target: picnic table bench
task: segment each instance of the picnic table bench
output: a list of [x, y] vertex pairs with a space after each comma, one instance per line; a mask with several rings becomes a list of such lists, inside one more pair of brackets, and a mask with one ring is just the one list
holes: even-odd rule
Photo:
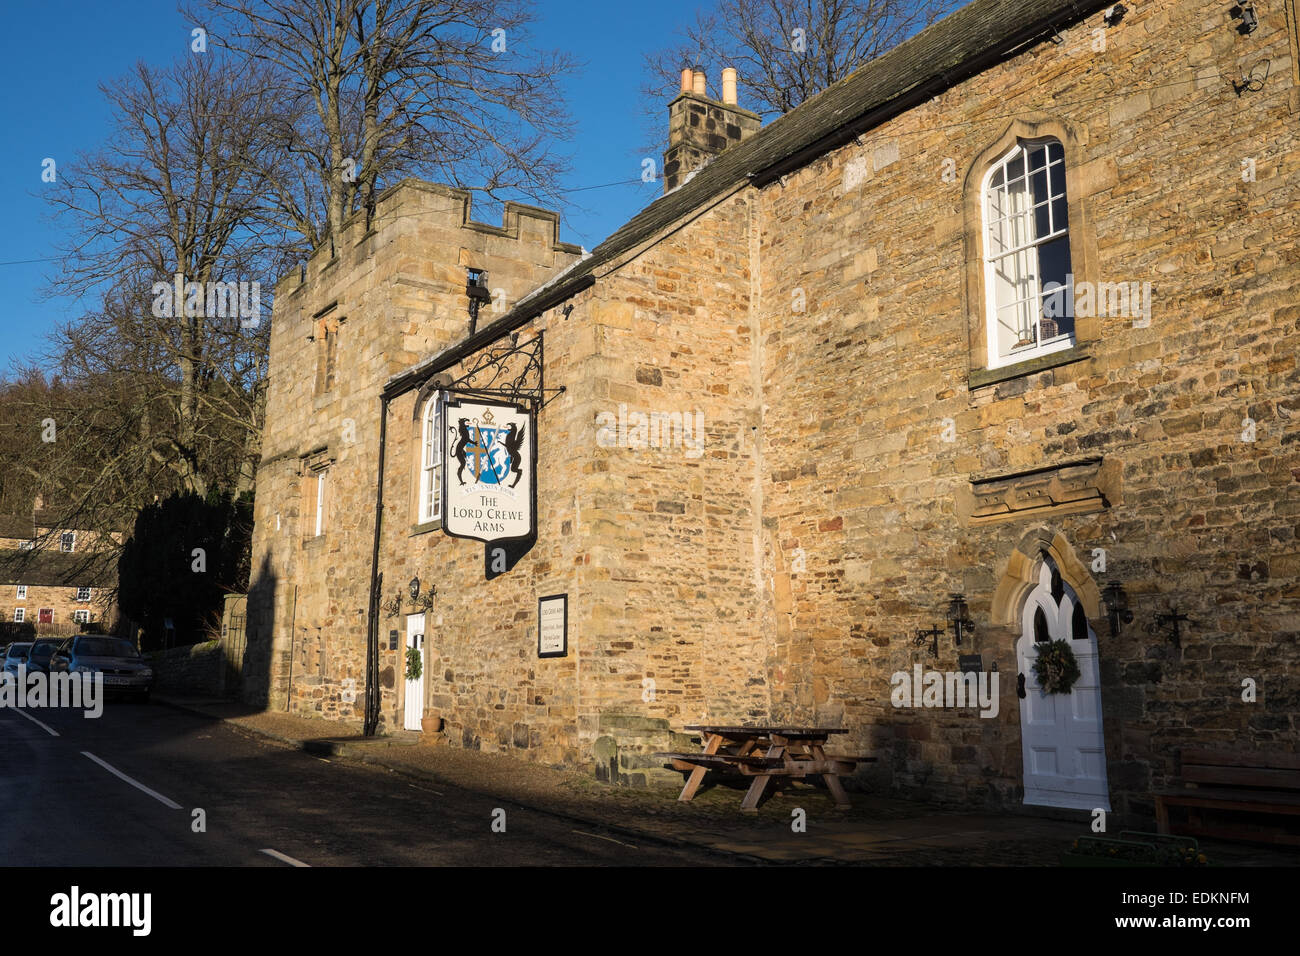
[[821, 776], [839, 808], [848, 808], [850, 804], [838, 777], [855, 772], [857, 763], [875, 761], [875, 756], [851, 757], [825, 754], [823, 747], [830, 735], [847, 733], [844, 729], [767, 726], [727, 726], [693, 725], [684, 729], [702, 732], [705, 749], [700, 753], [673, 752], [655, 754], [669, 760], [674, 769], [690, 773], [678, 800], [688, 803], [695, 795], [708, 771], [728, 771], [754, 778], [742, 802], [742, 811], [755, 812], [769, 785], [778, 780], [803, 779], [810, 775]]
[[1223, 810], [1272, 815], [1300, 815], [1300, 754], [1270, 754], [1258, 752], [1235, 754], [1202, 750], [1183, 750], [1180, 756], [1181, 775], [1187, 788], [1159, 793], [1154, 797], [1158, 833], [1171, 833], [1170, 806], [1189, 807], [1189, 821], [1173, 823], [1174, 831], [1231, 839], [1263, 840], [1300, 846], [1300, 834], [1283, 830], [1251, 828], [1202, 821], [1201, 809]]

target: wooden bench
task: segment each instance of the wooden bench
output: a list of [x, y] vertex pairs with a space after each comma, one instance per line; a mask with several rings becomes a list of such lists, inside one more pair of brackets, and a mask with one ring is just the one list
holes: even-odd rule
[[732, 770], [747, 776], [766, 774], [781, 776], [803, 777], [809, 774], [833, 773], [843, 775], [853, 774], [857, 763], [875, 761], [879, 758], [869, 756], [855, 757], [828, 755], [823, 759], [808, 759], [797, 756], [785, 757], [768, 757], [760, 755], [715, 754], [666, 752], [654, 754], [670, 761], [673, 769], [688, 772], [698, 767], [713, 770]]
[[[1154, 796], [1158, 833], [1189, 833], [1234, 840], [1255, 840], [1300, 846], [1300, 833], [1276, 827], [1258, 827], [1202, 820], [1202, 810], [1230, 811], [1263, 815], [1300, 815], [1300, 754], [1232, 753], [1197, 750], [1183, 750], [1180, 757], [1181, 776], [1187, 788], [1159, 793]], [[1169, 809], [1172, 805], [1189, 808], [1189, 821], [1170, 823]]]
[[703, 734], [703, 753], [661, 753], [656, 755], [672, 761], [673, 768], [690, 772], [678, 801], [692, 801], [707, 772], [714, 770], [733, 771], [753, 778], [740, 807], [745, 812], [756, 812], [769, 785], [779, 786], [786, 781], [814, 775], [821, 776], [839, 809], [847, 809], [850, 802], [838, 777], [853, 772], [858, 762], [872, 761], [873, 757], [856, 758], [827, 756], [823, 746], [831, 736], [848, 733], [846, 729], [777, 726], [687, 725], [686, 730]]

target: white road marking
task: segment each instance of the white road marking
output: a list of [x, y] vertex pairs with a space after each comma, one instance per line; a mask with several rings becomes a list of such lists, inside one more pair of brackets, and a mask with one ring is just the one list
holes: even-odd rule
[[22, 716], [35, 723], [51, 735], [57, 737], [61, 735], [58, 732], [41, 721], [33, 717], [20, 708], [15, 707], [10, 709], [14, 712]]
[[133, 779], [110, 765], [106, 762], [87, 751], [81, 753], [116, 776], [172, 809], [181, 809], [181, 805], [175, 802]]
[[571, 832], [609, 841], [630, 848], [636, 849], [636, 846], [602, 835], [574, 829]]
[[295, 867], [310, 868], [310, 865], [273, 849], [265, 848], [260, 851], [272, 857]]
[[419, 790], [423, 792], [427, 792], [432, 793], [439, 796], [446, 796], [443, 793], [429, 788], [418, 787], [418, 786], [412, 784], [408, 784], [409, 787]]

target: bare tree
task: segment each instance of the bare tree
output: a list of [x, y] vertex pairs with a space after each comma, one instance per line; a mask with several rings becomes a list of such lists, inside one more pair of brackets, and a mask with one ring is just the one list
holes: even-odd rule
[[700, 65], [706, 67], [710, 84], [718, 83], [721, 67], [736, 67], [745, 88], [745, 106], [765, 117], [784, 114], [843, 78], [959, 5], [959, 0], [717, 0], [712, 8], [698, 13], [695, 22], [678, 31], [679, 41], [669, 48], [645, 56], [650, 81], [643, 91], [656, 120], [657, 137], [666, 101], [677, 91], [681, 69]]
[[[98, 153], [82, 157], [62, 178], [52, 201], [59, 216], [69, 223], [71, 238], [50, 292], [99, 298], [101, 306], [56, 333], [52, 356], [66, 381], [73, 384], [111, 380], [115, 397], [135, 392], [140, 446], [175, 475], [180, 488], [205, 493], [214, 479], [225, 483], [233, 461], [238, 484], [250, 485], [260, 426], [259, 395], [269, 329], [255, 317], [241, 323], [239, 316], [214, 314], [204, 289], [242, 281], [257, 291], [257, 307], [269, 308], [270, 276], [284, 265], [285, 233], [263, 219], [254, 166], [265, 147], [261, 132], [274, 104], [264, 76], [223, 58], [193, 56], [164, 71], [140, 65], [123, 81], [103, 87], [117, 120], [114, 134]], [[117, 448], [107, 464], [131, 450]], [[231, 435], [241, 448], [231, 456]], [[186, 294], [199, 288], [199, 303]], [[228, 298], [217, 312], [230, 312]], [[260, 301], [264, 281], [268, 302]]]
[[574, 66], [567, 54], [530, 50], [528, 28], [533, 18], [527, 0], [206, 0], [186, 14], [221, 44], [273, 69], [282, 110], [272, 125], [277, 149], [261, 171], [281, 224], [296, 231], [312, 249], [339, 233], [347, 216], [362, 207], [372, 214], [376, 192], [406, 176], [417, 175], [499, 196], [513, 192], [550, 200], [565, 162], [552, 148], [570, 129], [557, 81]]

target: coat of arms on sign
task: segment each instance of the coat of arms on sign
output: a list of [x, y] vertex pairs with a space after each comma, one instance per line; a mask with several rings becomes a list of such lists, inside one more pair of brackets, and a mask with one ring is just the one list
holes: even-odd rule
[[503, 485], [513, 475], [509, 488], [515, 488], [523, 474], [524, 463], [522, 459], [521, 448], [527, 432], [527, 425], [511, 422], [503, 428], [499, 427], [490, 407], [479, 420], [472, 422], [466, 417], [459, 417], [454, 437], [455, 445], [453, 456], [457, 463], [457, 480], [462, 487], [466, 485], [465, 473], [468, 467], [470, 481], [488, 485]]
[[444, 419], [448, 424], [443, 473], [444, 531], [451, 536], [472, 538], [486, 542], [524, 538], [535, 531], [534, 447], [536, 438], [532, 411], [509, 403], [465, 398], [447, 401]]

